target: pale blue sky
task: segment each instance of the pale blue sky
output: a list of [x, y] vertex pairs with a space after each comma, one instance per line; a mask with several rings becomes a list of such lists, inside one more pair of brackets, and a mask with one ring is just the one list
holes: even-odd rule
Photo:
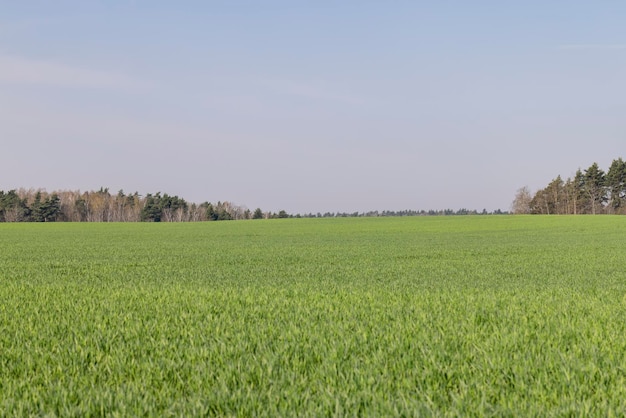
[[0, 190], [28, 187], [90, 190], [108, 186], [112, 191], [167, 192], [195, 202], [226, 200], [255, 209], [307, 212], [463, 208], [508, 210], [517, 188], [528, 185], [534, 192], [559, 174], [566, 177], [596, 161], [606, 170], [614, 158], [626, 157], [626, 2], [622, 1], [232, 1], [0, 1]]

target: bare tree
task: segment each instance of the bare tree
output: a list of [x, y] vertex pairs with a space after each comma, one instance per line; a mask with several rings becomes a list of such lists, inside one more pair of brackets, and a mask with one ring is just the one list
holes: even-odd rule
[[527, 186], [525, 186], [517, 190], [515, 197], [513, 201], [511, 209], [514, 214], [529, 214], [531, 211], [531, 202], [533, 198], [529, 189]]

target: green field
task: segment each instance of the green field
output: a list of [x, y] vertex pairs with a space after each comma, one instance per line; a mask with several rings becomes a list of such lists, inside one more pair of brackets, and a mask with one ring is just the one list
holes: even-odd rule
[[611, 416], [626, 415], [626, 217], [471, 216], [453, 217], [310, 219], [165, 224], [0, 224], [0, 416]]

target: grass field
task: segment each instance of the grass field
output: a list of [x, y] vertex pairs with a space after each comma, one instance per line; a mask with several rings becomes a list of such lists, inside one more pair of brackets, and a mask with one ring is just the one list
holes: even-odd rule
[[473, 216], [467, 217], [301, 219], [175, 224], [0, 224], [0, 416], [623, 416], [626, 412], [626, 217]]

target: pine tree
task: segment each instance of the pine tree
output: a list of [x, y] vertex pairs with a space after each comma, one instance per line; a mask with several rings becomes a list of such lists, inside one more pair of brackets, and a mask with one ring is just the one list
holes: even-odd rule
[[626, 212], [626, 162], [620, 158], [613, 161], [606, 176], [606, 183], [610, 196], [610, 208], [616, 213], [622, 213]]
[[254, 212], [252, 219], [263, 219], [264, 216], [262, 210], [259, 208], [257, 208]]
[[607, 192], [605, 186], [606, 180], [604, 171], [599, 168], [598, 164], [594, 162], [587, 170], [585, 170], [583, 181], [583, 189], [588, 199], [591, 209], [591, 214], [596, 214], [603, 209], [603, 204], [607, 199]]

